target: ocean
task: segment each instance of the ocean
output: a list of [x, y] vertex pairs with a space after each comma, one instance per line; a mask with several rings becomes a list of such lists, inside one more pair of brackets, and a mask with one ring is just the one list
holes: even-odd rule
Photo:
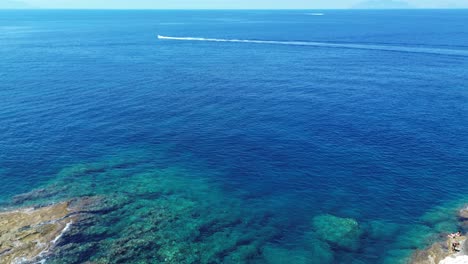
[[403, 263], [415, 250], [426, 247], [445, 233], [457, 230], [454, 208], [468, 201], [468, 10], [405, 10], [383, 11], [345, 10], [212, 11], [126, 10], [2, 10], [0, 16], [0, 202], [6, 209], [18, 195], [37, 190], [47, 190], [48, 195], [33, 196], [20, 204], [48, 203], [86, 196], [98, 196], [113, 200], [113, 209], [102, 212], [93, 223], [76, 227], [77, 231], [63, 236], [61, 246], [68, 249], [49, 257], [47, 263], [296, 263], [353, 263]]

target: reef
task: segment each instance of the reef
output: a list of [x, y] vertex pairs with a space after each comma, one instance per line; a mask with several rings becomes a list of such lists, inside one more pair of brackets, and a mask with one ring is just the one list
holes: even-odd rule
[[325, 214], [327, 215], [320, 215], [315, 217], [312, 224], [316, 234], [319, 238], [332, 244], [338, 247], [353, 251], [359, 249], [359, 239], [363, 232], [356, 220], [349, 218], [341, 218], [336, 216]]
[[459, 210], [458, 217], [460, 224], [461, 228], [465, 229], [463, 230], [468, 230], [468, 205], [466, 205], [461, 209]]
[[[26, 247], [16, 247], [13, 240], [3, 254], [11, 255], [5, 263], [10, 263], [12, 259], [19, 259], [25, 263], [47, 257], [47, 263], [178, 263], [265, 263], [270, 251], [266, 249], [266, 244], [272, 244], [274, 248], [279, 248], [274, 242], [281, 237], [280, 229], [269, 211], [262, 209], [254, 199], [250, 204], [243, 204], [243, 200], [228, 196], [215, 184], [206, 178], [178, 166], [168, 167], [148, 166], [147, 161], [135, 163], [131, 158], [127, 159], [114, 158], [100, 162], [74, 165], [61, 171], [50, 184], [28, 193], [13, 198], [12, 205], [17, 206], [30, 205], [41, 206], [36, 213], [44, 217], [36, 222], [21, 224], [16, 230], [23, 230], [25, 225], [29, 231], [31, 226], [42, 226], [43, 222], [53, 223], [53, 230], [48, 233], [37, 233], [36, 238], [31, 237], [32, 241], [39, 241]], [[310, 257], [312, 253], [306, 252], [304, 256]], [[24, 233], [18, 232], [16, 236], [20, 237]], [[52, 210], [46, 213], [42, 210]]]
[[[413, 260], [446, 261], [447, 246], [437, 234], [445, 232], [454, 232], [468, 223], [468, 208], [459, 211], [458, 218], [449, 210], [435, 210], [423, 216], [420, 222], [408, 224], [397, 224], [378, 219], [364, 221], [353, 215], [341, 212], [336, 215], [327, 214], [328, 209], [304, 216], [304, 222], [299, 224], [290, 220], [289, 215], [280, 213], [283, 205], [276, 203], [279, 197], [268, 198], [236, 193], [225, 189], [215, 179], [216, 173], [197, 165], [195, 170], [183, 163], [169, 162], [162, 157], [136, 152], [129, 152], [91, 162], [70, 165], [61, 170], [47, 183], [30, 192], [12, 197], [10, 204], [1, 205], [13, 208], [0, 214], [0, 263], [34, 263], [46, 259], [48, 264], [70, 264], [93, 263], [97, 264], [130, 263], [190, 264], [205, 263], [246, 263], [261, 264], [292, 263], [296, 264], [373, 263], [386, 252], [384, 264], [405, 264], [415, 249], [435, 245], [425, 250], [420, 250], [413, 254]], [[391, 241], [382, 247], [372, 247], [374, 241]], [[371, 257], [365, 259], [359, 259], [364, 253]], [[431, 262], [414, 262], [414, 264], [434, 264]]]

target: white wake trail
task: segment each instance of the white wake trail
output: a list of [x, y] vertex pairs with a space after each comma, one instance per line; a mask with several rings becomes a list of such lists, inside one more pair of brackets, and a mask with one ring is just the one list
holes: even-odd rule
[[222, 42], [243, 43], [265, 44], [284, 45], [307, 46], [352, 49], [374, 50], [387, 51], [418, 53], [445, 55], [468, 56], [468, 50], [452, 49], [431, 48], [421, 47], [411, 47], [387, 45], [360, 44], [356, 43], [333, 43], [319, 42], [297, 41], [285, 41], [263, 40], [253, 40], [231, 39], [202, 38], [198, 37], [174, 37], [158, 35], [158, 39], [163, 40], [190, 41]]

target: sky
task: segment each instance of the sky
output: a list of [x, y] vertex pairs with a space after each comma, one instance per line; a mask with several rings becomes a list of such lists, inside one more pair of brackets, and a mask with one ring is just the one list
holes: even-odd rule
[[359, 8], [468, 8], [468, 0], [0, 0], [0, 8], [54, 8], [87, 9], [336, 9]]

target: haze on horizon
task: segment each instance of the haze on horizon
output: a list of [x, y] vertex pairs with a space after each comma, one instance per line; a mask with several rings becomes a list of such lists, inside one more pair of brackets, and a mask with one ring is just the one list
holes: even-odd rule
[[338, 9], [361, 8], [389, 9], [396, 8], [404, 9], [407, 8], [468, 8], [468, 0], [296, 0], [282, 1], [260, 0], [175, 0], [168, 1], [159, 0], [0, 0], [0, 8], [10, 8], [14, 9], [29, 8], [37, 8], [52, 9], [56, 8], [63, 9]]

